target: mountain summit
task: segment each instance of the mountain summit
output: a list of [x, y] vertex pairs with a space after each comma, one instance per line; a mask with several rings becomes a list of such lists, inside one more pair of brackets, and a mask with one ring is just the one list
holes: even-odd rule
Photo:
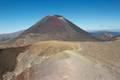
[[28, 29], [26, 30], [16, 38], [11, 40], [5, 44], [8, 46], [9, 45], [17, 46], [15, 45], [20, 46], [20, 45], [22, 46], [33, 43], [39, 41], [47, 41], [51, 40], [64, 41], [96, 41], [96, 39], [95, 38], [91, 36], [91, 34], [85, 31], [68, 20], [66, 19], [62, 16], [58, 15], [53, 15], [55, 16], [47, 16], [43, 18], [43, 19], [39, 21]]
[[92, 36], [87, 32], [81, 29], [77, 26], [68, 20], [63, 17], [59, 15], [56, 15], [52, 16], [47, 16], [28, 29], [21, 35], [23, 37], [24, 35], [24, 37], [28, 36], [32, 38], [32, 39], [34, 38], [36, 38], [34, 39], [39, 38], [39, 40], [57, 40], [72, 41], [76, 40], [79, 41], [89, 41], [94, 40]]

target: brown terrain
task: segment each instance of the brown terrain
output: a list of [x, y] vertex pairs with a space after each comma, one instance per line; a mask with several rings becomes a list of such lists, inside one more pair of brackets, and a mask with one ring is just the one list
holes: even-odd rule
[[0, 80], [120, 80], [120, 39], [116, 37], [114, 37], [118, 39], [117, 40], [104, 42], [97, 40], [93, 37], [87, 32], [81, 29], [66, 19], [61, 16], [56, 15], [54, 16], [48, 16], [44, 18], [36, 24], [24, 32], [18, 37], [8, 42], [0, 44]]
[[105, 32], [107, 33], [102, 33], [101, 35], [97, 36], [97, 38], [103, 41], [108, 41], [115, 40], [113, 38], [114, 36], [110, 33], [109, 33]]

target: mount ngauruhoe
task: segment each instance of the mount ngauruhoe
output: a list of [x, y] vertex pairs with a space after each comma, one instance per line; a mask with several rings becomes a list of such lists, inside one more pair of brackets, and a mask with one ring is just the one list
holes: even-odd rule
[[23, 37], [30, 36], [32, 38], [36, 38], [36, 37], [38, 38], [39, 36], [39, 40], [46, 40], [44, 41], [49, 40], [55, 40], [70, 41], [93, 41], [94, 39], [89, 33], [81, 29], [77, 26], [63, 17], [61, 16], [57, 16], [57, 15], [55, 16], [48, 16], [44, 18], [40, 21], [24, 32], [21, 36]]
[[114, 41], [109, 41], [105, 42], [103, 41], [99, 41], [92, 36], [87, 32], [77, 26], [68, 20], [63, 17], [58, 15], [53, 15], [55, 16], [47, 16], [28, 29], [21, 33], [20, 35], [13, 39], [6, 42], [0, 44], [0, 80], [120, 80], [120, 41], [119, 36], [113, 38], [117, 39]]
[[31, 27], [23, 32], [23, 33], [16, 38], [12, 40], [9, 42], [7, 43], [13, 43], [17, 45], [27, 44], [32, 43], [38, 41], [45, 41], [52, 40], [67, 41], [96, 41], [96, 39], [87, 32], [77, 26], [68, 20], [61, 16], [57, 15], [53, 16], [47, 16], [43, 18], [43, 19], [39, 21]]

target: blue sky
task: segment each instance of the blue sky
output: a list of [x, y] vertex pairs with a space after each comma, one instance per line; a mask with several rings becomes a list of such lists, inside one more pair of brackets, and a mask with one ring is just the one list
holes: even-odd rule
[[44, 17], [44, 16], [57, 14], [60, 15], [61, 15], [68, 19], [77, 25], [85, 30], [91, 31], [100, 30], [107, 30], [120, 31], [120, 0], [0, 0], [0, 33], [8, 33], [18, 31], [20, 30], [29, 28], [32, 25]]

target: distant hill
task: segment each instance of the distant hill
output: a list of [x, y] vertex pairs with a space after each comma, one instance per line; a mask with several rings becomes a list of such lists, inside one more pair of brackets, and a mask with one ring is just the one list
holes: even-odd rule
[[12, 33], [2, 34], [0, 34], [0, 42], [7, 41], [13, 39], [17, 37], [22, 33], [25, 31], [23, 30], [21, 31], [16, 32]]
[[114, 40], [120, 40], [120, 35], [116, 35], [118, 36], [115, 36], [111, 39]]
[[91, 32], [92, 35], [98, 39], [102, 40], [107, 41], [113, 40], [113, 38], [119, 35], [120, 35], [120, 32], [116, 32], [104, 31], [94, 31], [96, 32]]
[[94, 31], [89, 33], [91, 33], [91, 34], [95, 36], [99, 35], [103, 33], [110, 33], [114, 36], [120, 35], [120, 32], [110, 31]]

